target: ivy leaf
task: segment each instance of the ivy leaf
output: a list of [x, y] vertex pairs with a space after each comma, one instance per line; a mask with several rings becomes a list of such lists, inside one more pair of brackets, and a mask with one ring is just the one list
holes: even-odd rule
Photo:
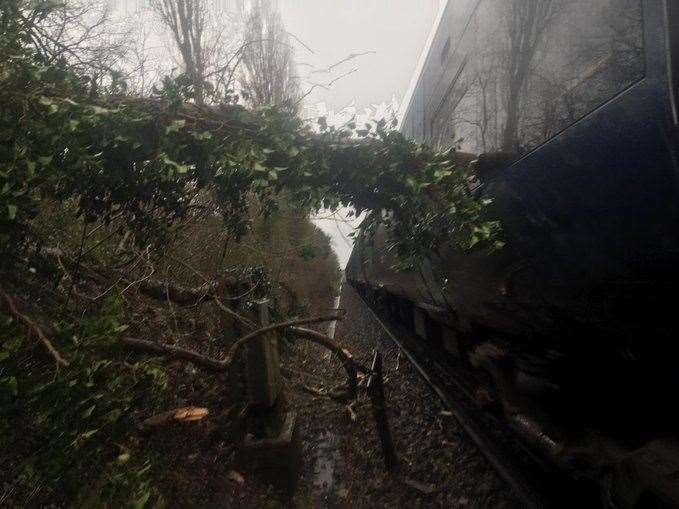
[[37, 166], [34, 161], [26, 161], [26, 175], [28, 178], [32, 178], [35, 174], [35, 167]]
[[92, 414], [96, 406], [96, 404], [92, 405], [88, 408], [82, 413], [82, 419], [86, 419], [90, 417]]
[[186, 122], [186, 121], [182, 119], [178, 119], [173, 121], [166, 127], [166, 134], [170, 134], [176, 132], [177, 132], [185, 126]]
[[12, 376], [11, 377], [7, 377], [0, 379], [0, 387], [4, 386], [5, 390], [9, 393], [10, 396], [16, 397], [18, 394], [18, 383], [16, 377]]
[[49, 155], [50, 156], [42, 156], [38, 158], [38, 162], [43, 166], [47, 166], [50, 165], [53, 159], [53, 156]]
[[144, 509], [146, 506], [149, 500], [151, 495], [150, 491], [146, 490], [135, 500], [134, 499], [133, 508], [136, 509]]
[[90, 430], [79, 435], [79, 437], [80, 439], [85, 440], [89, 438], [95, 434], [100, 430], [97, 429], [92, 429], [94, 430]]
[[110, 114], [112, 110], [107, 109], [99, 106], [93, 105], [91, 108], [94, 114], [97, 115], [105, 115]]
[[208, 131], [206, 131], [201, 133], [193, 132], [191, 133], [195, 140], [202, 141], [210, 140], [212, 137], [212, 133]]

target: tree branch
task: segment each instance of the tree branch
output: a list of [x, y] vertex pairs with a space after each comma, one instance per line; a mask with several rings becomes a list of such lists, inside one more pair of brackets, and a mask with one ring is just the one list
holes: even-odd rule
[[[235, 279], [226, 279], [222, 281], [212, 281], [197, 287], [185, 287], [177, 285], [169, 285], [163, 281], [145, 278], [138, 281], [131, 281], [128, 274], [122, 271], [89, 266], [75, 261], [57, 249], [47, 248], [42, 250], [43, 255], [54, 258], [65, 268], [72, 272], [79, 271], [97, 282], [106, 282], [115, 277], [118, 281], [123, 280], [128, 283], [136, 284], [140, 292], [146, 296], [158, 300], [165, 300], [169, 298], [173, 303], [179, 306], [189, 306], [194, 305], [199, 301], [211, 301], [218, 298], [219, 290], [226, 288], [241, 295], [243, 288], [243, 283]], [[65, 264], [60, 263], [63, 259]]]
[[354, 399], [357, 392], [357, 372], [371, 373], [370, 369], [363, 366], [355, 361], [352, 354], [338, 345], [329, 337], [314, 330], [292, 326], [296, 324], [306, 324], [337, 320], [342, 318], [342, 316], [333, 315], [288, 321], [262, 328], [241, 338], [231, 347], [227, 356], [224, 360], [220, 360], [202, 355], [194, 351], [168, 345], [132, 338], [122, 338], [121, 343], [126, 346], [139, 351], [161, 355], [169, 358], [185, 360], [210, 371], [224, 372], [230, 369], [242, 347], [247, 343], [268, 332], [279, 329], [288, 328], [295, 335], [319, 345], [331, 351], [341, 362], [347, 374], [347, 386], [346, 391], [329, 394], [333, 399]]
[[66, 367], [70, 365], [61, 355], [58, 350], [54, 347], [41, 328], [29, 317], [19, 311], [13, 299], [0, 288], [0, 296], [2, 296], [11, 315], [25, 324], [32, 332], [36, 334], [48, 352], [55, 360], [57, 364]]
[[304, 325], [341, 320], [344, 318], [344, 313], [342, 313], [302, 319], [297, 319], [270, 325], [259, 329], [248, 334], [239, 339], [231, 346], [227, 355], [228, 360], [236, 358], [241, 348], [250, 341], [269, 332], [299, 325]]
[[121, 339], [121, 343], [135, 350], [154, 354], [158, 354], [169, 358], [186, 360], [206, 369], [219, 372], [224, 371], [230, 367], [230, 363], [207, 357], [190, 350], [159, 343], [127, 337]]
[[342, 363], [347, 375], [347, 390], [346, 394], [336, 394], [330, 396], [334, 399], [355, 399], [357, 391], [357, 372], [370, 373], [370, 370], [362, 366], [355, 361], [352, 354], [347, 350], [342, 348], [327, 336], [314, 330], [298, 327], [291, 327], [290, 331], [294, 334], [328, 349], [337, 356]]

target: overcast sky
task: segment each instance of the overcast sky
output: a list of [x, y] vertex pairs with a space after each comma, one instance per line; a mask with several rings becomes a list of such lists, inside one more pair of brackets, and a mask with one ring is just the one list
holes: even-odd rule
[[[310, 103], [324, 101], [330, 109], [338, 110], [354, 101], [359, 110], [371, 104], [391, 101], [393, 94], [399, 101], [405, 93], [438, 9], [440, 0], [279, 0], [279, 4], [287, 30], [310, 48], [313, 54], [297, 42], [296, 53], [300, 75], [305, 77], [305, 82], [326, 83], [342, 74], [357, 69], [354, 73], [338, 81], [327, 90], [318, 87], [309, 98]], [[352, 54], [374, 52], [351, 60], [339, 66], [330, 73], [314, 72], [330, 66]], [[312, 64], [317, 69], [313, 69], [304, 64]], [[309, 84], [304, 82], [304, 87], [308, 90]]]
[[[360, 112], [374, 104], [389, 102], [394, 98], [400, 102], [405, 94], [438, 11], [440, 0], [278, 0], [287, 30], [302, 42], [295, 42], [299, 73], [303, 78], [303, 89], [308, 90], [314, 82], [324, 84], [355, 69], [352, 74], [340, 79], [327, 89], [317, 87], [307, 99], [307, 106], [323, 102], [327, 109], [338, 111], [352, 104]], [[352, 228], [342, 221], [327, 220], [315, 221], [331, 238], [343, 268], [351, 251], [351, 243], [347, 235]], [[329, 72], [312, 72], [325, 69], [351, 55], [366, 52], [374, 52], [345, 62]]]

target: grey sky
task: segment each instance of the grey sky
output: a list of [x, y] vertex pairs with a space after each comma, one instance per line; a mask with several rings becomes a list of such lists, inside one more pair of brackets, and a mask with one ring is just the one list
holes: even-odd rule
[[[439, 8], [440, 0], [278, 0], [287, 30], [311, 49], [312, 53], [296, 42], [296, 55], [304, 90], [308, 90], [312, 83], [326, 83], [343, 74], [356, 69], [353, 73], [339, 80], [327, 89], [316, 87], [306, 101], [308, 105], [324, 102], [328, 110], [341, 110], [352, 103], [359, 112], [372, 105], [390, 102], [394, 96], [399, 103], [405, 95]], [[347, 235], [353, 228], [351, 224], [344, 222], [341, 212], [336, 219], [315, 220], [315, 223], [330, 235], [341, 266], [345, 266], [351, 251], [351, 242]], [[329, 73], [311, 72], [333, 65], [353, 53], [362, 53], [369, 51], [376, 53], [362, 56], [342, 64]]]
[[[314, 55], [300, 45], [296, 45], [297, 61], [301, 64], [311, 64], [318, 68], [325, 68], [345, 58], [350, 54], [371, 51], [376, 53], [356, 58], [341, 65], [331, 73], [310, 73], [312, 69], [304, 65], [299, 66], [300, 75], [309, 77], [305, 80], [323, 84], [345, 72], [357, 69], [355, 73], [340, 80], [327, 90], [317, 88], [308, 99], [309, 103], [324, 101], [330, 109], [339, 110], [354, 101], [359, 109], [378, 103], [389, 102], [394, 94], [399, 102], [405, 93], [438, 9], [440, 0], [279, 0], [279, 4], [287, 30], [313, 49]], [[305, 90], [310, 87], [305, 82]]]

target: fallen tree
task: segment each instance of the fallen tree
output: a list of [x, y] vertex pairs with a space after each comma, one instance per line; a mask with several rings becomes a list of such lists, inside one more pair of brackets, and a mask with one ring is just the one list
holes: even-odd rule
[[371, 370], [356, 362], [350, 352], [340, 346], [328, 336], [319, 332], [306, 328], [296, 327], [300, 325], [334, 321], [343, 319], [342, 315], [324, 316], [293, 320], [261, 328], [237, 340], [231, 347], [226, 357], [221, 360], [202, 355], [194, 351], [166, 344], [127, 337], [121, 338], [121, 343], [127, 347], [139, 351], [159, 355], [171, 359], [181, 359], [213, 372], [226, 372], [231, 369], [239, 354], [248, 343], [270, 332], [287, 329], [293, 336], [302, 338], [329, 350], [342, 363], [347, 375], [347, 382], [345, 391], [335, 390], [328, 396], [340, 400], [356, 398], [357, 384], [357, 373], [371, 374]]
[[387, 224], [394, 246], [406, 261], [446, 243], [465, 247], [480, 241], [493, 242], [499, 225], [482, 217], [483, 204], [469, 196], [465, 170], [456, 167], [454, 150], [439, 153], [407, 139], [381, 122], [358, 128], [350, 122], [342, 129], [328, 128], [322, 120], [315, 128], [284, 111], [270, 106], [248, 111], [228, 94], [209, 106], [191, 103], [191, 90], [180, 80], [166, 79], [151, 97], [122, 96], [118, 84], [102, 87], [63, 61], [50, 61], [25, 38], [29, 16], [21, 10], [3, 12], [0, 70], [0, 138], [10, 141], [0, 152], [4, 170], [0, 176], [0, 225], [5, 233], [0, 239], [0, 253], [26, 249], [38, 203], [47, 198], [76, 201], [79, 213], [87, 223], [120, 221], [140, 246], [163, 244], [171, 233], [169, 226], [186, 220], [198, 213], [206, 196], [211, 197], [207, 212], [221, 215], [225, 228], [237, 237], [244, 234], [252, 220], [248, 204], [255, 200], [265, 215], [275, 210], [283, 193], [290, 204], [308, 211], [352, 206], [356, 214], [366, 213], [365, 229], [381, 221]]
[[[386, 222], [394, 247], [408, 264], [444, 242], [466, 247], [480, 240], [492, 246], [498, 226], [483, 217], [484, 205], [468, 195], [465, 172], [455, 166], [454, 151], [440, 153], [408, 140], [382, 122], [364, 126], [327, 127], [322, 119], [313, 126], [278, 108], [246, 109], [229, 92], [208, 105], [196, 105], [183, 76], [162, 81], [151, 96], [129, 96], [118, 76], [70, 64], [68, 58], [46, 53], [39, 40], [44, 31], [34, 30], [58, 3], [9, 0], [0, 6], [0, 273], [3, 277], [1, 303], [0, 360], [1, 437], [17, 436], [4, 430], [26, 429], [40, 439], [42, 454], [29, 466], [55, 494], [67, 486], [76, 491], [85, 484], [97, 490], [100, 482], [143, 487], [147, 461], [129, 437], [130, 423], [161, 408], [184, 407], [167, 384], [168, 372], [177, 378], [178, 394], [189, 386], [220, 382], [218, 377], [193, 377], [183, 361], [217, 374], [227, 372], [246, 344], [276, 330], [330, 350], [347, 372], [347, 386], [325, 393], [338, 399], [355, 398], [358, 373], [369, 372], [335, 341], [303, 325], [338, 319], [336, 314], [307, 318], [290, 317], [276, 309], [275, 325], [258, 329], [248, 304], [271, 293], [270, 287], [218, 268], [206, 275], [179, 273], [179, 264], [193, 266], [191, 257], [175, 262], [167, 250], [186, 228], [218, 221], [226, 239], [215, 251], [226, 252], [227, 242], [237, 242], [262, 218], [275, 213], [283, 201], [302, 215], [321, 209], [352, 208], [368, 231], [379, 222]], [[16, 459], [34, 458], [30, 441], [5, 439], [0, 445], [5, 451], [26, 444], [27, 450], [16, 449]], [[142, 507], [149, 494], [142, 491], [124, 499]], [[29, 471], [24, 488], [29, 495], [35, 488]], [[177, 360], [167, 369], [156, 361], [160, 357]], [[130, 476], [109, 474], [124, 469]]]

